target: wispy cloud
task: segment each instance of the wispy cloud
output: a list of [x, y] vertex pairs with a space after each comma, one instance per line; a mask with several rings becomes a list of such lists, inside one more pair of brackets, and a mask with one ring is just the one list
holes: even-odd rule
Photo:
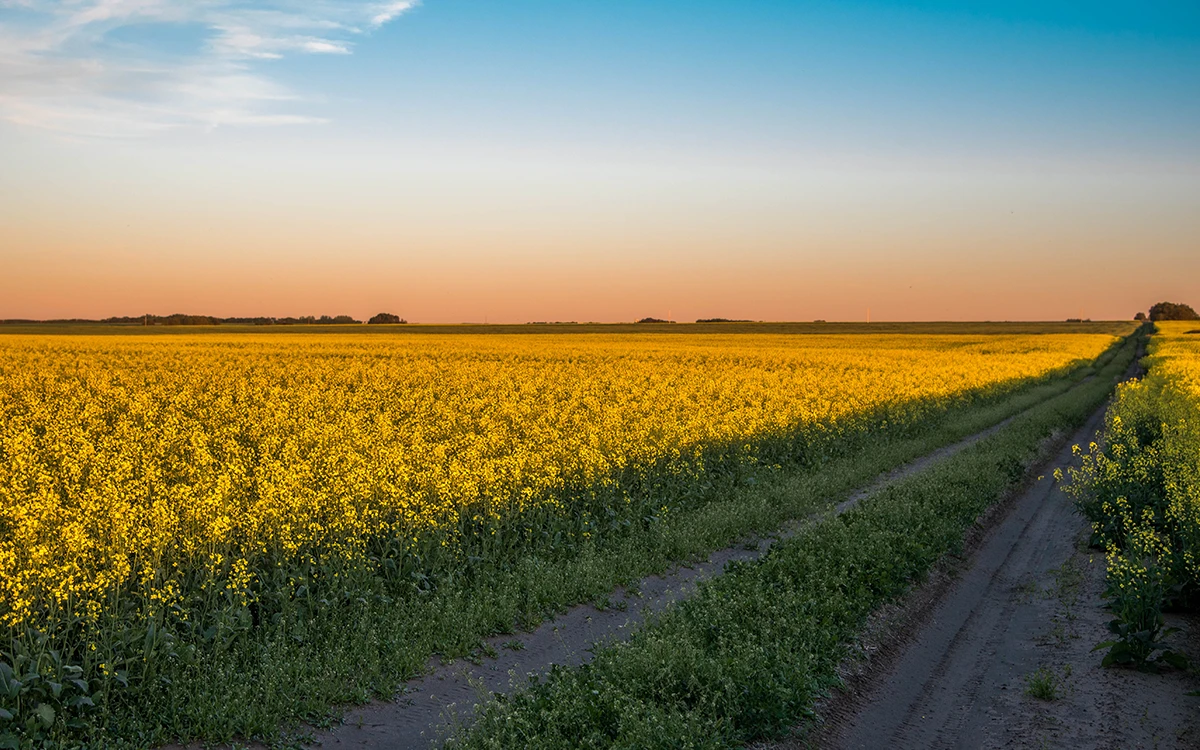
[[377, 7], [377, 11], [371, 20], [371, 24], [377, 27], [382, 25], [393, 19], [412, 8], [417, 4], [417, 0], [398, 0], [386, 3]]
[[350, 55], [357, 40], [415, 7], [419, 0], [364, 2], [345, 0], [270, 0], [261, 3], [237, 0], [0, 0], [0, 119], [35, 127], [79, 135], [110, 137], [138, 136], [174, 128], [312, 123], [323, 121], [319, 114], [305, 112], [303, 92], [292, 92], [272, 79], [268, 63], [294, 55]]

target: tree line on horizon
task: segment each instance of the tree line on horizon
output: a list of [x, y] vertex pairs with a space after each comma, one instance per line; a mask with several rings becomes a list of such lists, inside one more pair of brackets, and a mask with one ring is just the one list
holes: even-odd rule
[[[1, 319], [0, 324], [90, 324], [136, 326], [204, 326], [227, 325], [262, 326], [277, 325], [360, 325], [364, 322], [348, 315], [284, 317], [221, 317], [202, 315], [189, 315], [178, 313], [169, 315], [116, 316], [102, 319], [90, 319], [78, 318], [41, 320], [35, 319]], [[1149, 315], [1139, 311], [1133, 319], [1141, 321], [1200, 320], [1200, 315], [1189, 305], [1180, 303], [1160, 302], [1150, 306]], [[407, 320], [394, 314], [381, 312], [368, 319], [365, 324], [408, 324]], [[748, 320], [719, 318], [698, 318], [695, 323], [748, 323], [753, 321]], [[641, 324], [675, 322], [647, 316], [635, 322]], [[1067, 322], [1086, 322], [1082, 319], [1073, 318]], [[554, 324], [574, 324], [575, 321], [559, 322]], [[537, 321], [528, 324], [535, 325], [548, 323]]]
[[[275, 325], [360, 325], [364, 322], [348, 315], [283, 317], [222, 317], [176, 313], [169, 315], [116, 316], [102, 319], [88, 319], [78, 318], [45, 320], [29, 319], [12, 319], [0, 320], [0, 324], [91, 324], [137, 326], [193, 326], [238, 325], [260, 326]], [[406, 320], [390, 313], [380, 313], [367, 320], [366, 324], [407, 324]]]

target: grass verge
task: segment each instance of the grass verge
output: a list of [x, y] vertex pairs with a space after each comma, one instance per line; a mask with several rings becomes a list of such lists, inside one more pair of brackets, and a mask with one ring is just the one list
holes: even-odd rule
[[837, 668], [871, 611], [902, 594], [942, 556], [960, 550], [965, 532], [983, 511], [1021, 484], [1048, 436], [1078, 427], [1102, 404], [1133, 356], [1132, 340], [1091, 379], [1030, 409], [999, 432], [929, 470], [890, 487], [842, 516], [827, 515], [776, 546], [759, 562], [730, 565], [725, 574], [700, 586], [696, 595], [652, 619], [631, 640], [599, 649], [591, 663], [575, 669], [554, 669], [549, 676], [484, 707], [475, 726], [449, 742], [454, 748], [719, 748], [786, 734], [812, 715], [813, 702], [838, 683]]

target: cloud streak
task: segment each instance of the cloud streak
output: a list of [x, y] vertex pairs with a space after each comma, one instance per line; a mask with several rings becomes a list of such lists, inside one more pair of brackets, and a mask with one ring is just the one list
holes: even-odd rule
[[378, 27], [390, 21], [411, 9], [417, 4], [416, 0], [399, 0], [386, 3], [378, 7], [377, 11], [371, 20], [372, 26]]
[[82, 136], [135, 137], [178, 128], [209, 128], [234, 125], [278, 125], [324, 122], [321, 116], [302, 111], [306, 98], [272, 80], [266, 64], [295, 55], [349, 55], [358, 39], [413, 9], [419, 0], [364, 2], [348, 0], [274, 0], [254, 3], [235, 0], [0, 0], [0, 119], [31, 127]]

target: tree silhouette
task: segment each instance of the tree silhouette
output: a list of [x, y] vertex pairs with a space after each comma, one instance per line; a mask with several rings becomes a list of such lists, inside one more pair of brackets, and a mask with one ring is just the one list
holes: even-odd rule
[[386, 313], [380, 313], [375, 315], [368, 320], [368, 324], [402, 324], [407, 323], [407, 321], [394, 314]]
[[1165, 302], [1161, 302], [1154, 305], [1150, 308], [1150, 321], [1190, 320], [1200, 320], [1200, 315], [1197, 314], [1193, 308], [1185, 304]]

